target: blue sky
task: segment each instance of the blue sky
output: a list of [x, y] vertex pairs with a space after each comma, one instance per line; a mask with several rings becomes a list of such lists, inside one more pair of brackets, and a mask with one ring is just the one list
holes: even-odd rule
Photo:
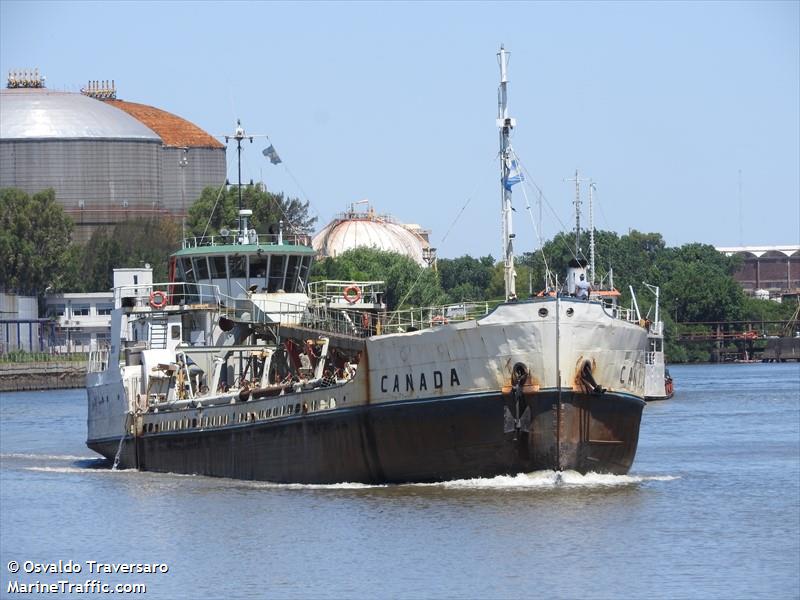
[[[268, 134], [286, 164], [273, 167], [260, 154], [266, 143], [257, 140], [245, 155], [245, 177], [264, 181], [270, 189], [309, 199], [322, 224], [354, 202], [368, 197], [377, 210], [429, 228], [441, 256], [501, 254], [496, 125], [497, 51], [502, 42], [510, 52], [510, 112], [518, 121], [513, 144], [521, 160], [545, 195], [544, 236], [572, 226], [573, 186], [565, 181], [576, 169], [597, 183], [596, 226], [624, 233], [630, 229], [661, 232], [670, 246], [696, 241], [720, 245], [800, 244], [800, 2], [536, 3], [408, 3], [20, 2], [0, 1], [0, 70], [39, 67], [51, 89], [78, 91], [89, 79], [115, 79], [120, 99], [154, 105], [187, 118], [213, 134], [231, 133], [238, 116], [250, 134]], [[517, 251], [531, 250], [537, 244], [520, 185], [515, 187]], [[527, 187], [532, 205], [537, 193]]]

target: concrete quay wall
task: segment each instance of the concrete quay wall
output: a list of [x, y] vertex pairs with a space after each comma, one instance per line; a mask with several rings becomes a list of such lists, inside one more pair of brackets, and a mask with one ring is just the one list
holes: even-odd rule
[[76, 388], [85, 388], [87, 368], [87, 361], [44, 361], [40, 362], [0, 363], [0, 393], [5, 392]]

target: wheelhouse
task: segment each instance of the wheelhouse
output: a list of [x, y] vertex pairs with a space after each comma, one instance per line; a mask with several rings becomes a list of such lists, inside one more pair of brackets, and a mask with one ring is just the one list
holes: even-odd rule
[[256, 239], [256, 243], [246, 244], [219, 244], [212, 242], [205, 245], [195, 245], [185, 242], [183, 249], [172, 255], [171, 281], [218, 286], [221, 293], [231, 297], [242, 297], [249, 290], [265, 293], [304, 293], [315, 252], [312, 247], [298, 243], [261, 243]]

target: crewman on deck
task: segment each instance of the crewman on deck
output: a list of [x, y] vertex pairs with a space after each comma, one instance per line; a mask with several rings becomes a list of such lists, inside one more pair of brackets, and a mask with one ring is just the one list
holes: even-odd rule
[[584, 300], [588, 300], [590, 294], [592, 290], [591, 286], [585, 279], [584, 274], [581, 274], [578, 281], [575, 285], [576, 298]]

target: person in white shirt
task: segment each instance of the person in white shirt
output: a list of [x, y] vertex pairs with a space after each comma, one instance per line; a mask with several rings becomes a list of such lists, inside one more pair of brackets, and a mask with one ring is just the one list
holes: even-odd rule
[[577, 281], [575, 287], [576, 297], [579, 299], [588, 300], [590, 293], [592, 290], [591, 285], [585, 280], [585, 276], [581, 274], [578, 283]]

